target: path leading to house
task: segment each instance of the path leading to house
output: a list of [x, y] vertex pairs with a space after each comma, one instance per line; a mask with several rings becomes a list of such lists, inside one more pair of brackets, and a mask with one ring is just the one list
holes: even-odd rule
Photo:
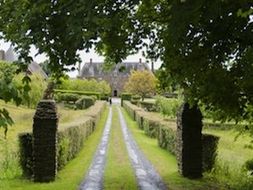
[[[120, 124], [124, 139], [130, 161], [137, 180], [139, 190], [166, 190], [167, 188], [163, 182], [161, 178], [152, 165], [138, 147], [132, 135], [128, 129], [124, 117], [120, 108], [120, 101], [117, 99], [113, 99], [113, 104], [116, 105], [119, 114], [113, 114], [115, 115], [119, 115]], [[92, 162], [92, 163], [88, 171], [84, 180], [80, 186], [80, 190], [103, 190], [103, 181], [104, 171], [106, 163], [106, 156], [107, 152], [108, 140], [110, 136], [110, 131], [112, 119], [112, 111], [111, 106], [107, 120], [102, 138]]]
[[80, 190], [99, 190], [103, 189], [103, 179], [104, 171], [106, 160], [106, 155], [108, 144], [109, 137], [111, 128], [112, 116], [112, 110], [110, 106], [109, 114], [105, 125], [105, 126], [100, 144], [99, 144], [94, 157], [91, 165], [88, 171], [84, 180], [80, 186]]

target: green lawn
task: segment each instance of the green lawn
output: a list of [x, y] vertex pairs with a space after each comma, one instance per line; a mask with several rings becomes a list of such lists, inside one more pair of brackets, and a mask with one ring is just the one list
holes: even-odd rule
[[205, 177], [199, 180], [190, 180], [186, 178], [181, 177], [178, 173], [177, 168], [177, 164], [175, 156], [164, 150], [158, 147], [157, 140], [150, 138], [144, 134], [144, 131], [139, 129], [137, 123], [130, 118], [126, 111], [122, 109], [123, 113], [125, 117], [130, 130], [131, 131], [139, 146], [144, 153], [154, 166], [163, 179], [167, 185], [171, 190], [205, 190], [216, 190], [214, 189], [221, 190], [226, 188], [213, 182], [213, 180], [209, 177]]
[[114, 105], [113, 108], [113, 114], [112, 125], [107, 155], [106, 165], [104, 179], [104, 184], [105, 190], [137, 190], [137, 185], [134, 172], [131, 166], [124, 140], [120, 125], [118, 112], [115, 107]]
[[216, 165], [213, 171], [210, 175], [218, 180], [222, 183], [225, 183], [234, 188], [234, 189], [251, 190], [253, 189], [253, 181], [252, 177], [247, 175], [247, 171], [243, 170], [243, 166], [247, 160], [253, 159], [252, 138], [249, 133], [245, 133], [238, 136], [239, 132], [234, 129], [230, 129], [222, 130], [218, 128], [207, 128], [203, 131], [220, 137], [218, 148], [218, 158], [216, 162]]
[[[94, 154], [97, 146], [100, 141], [102, 134], [104, 125], [107, 118], [108, 113], [108, 109], [107, 109], [98, 125], [97, 130], [96, 128], [95, 132], [85, 141], [83, 150], [78, 154], [76, 158], [71, 161], [58, 173], [57, 178], [55, 182], [43, 184], [37, 183], [32, 182], [21, 178], [20, 173], [21, 172], [17, 172], [17, 174], [4, 178], [1, 174], [0, 179], [0, 189], [7, 190], [19, 189], [22, 190], [35, 190], [33, 189], [40, 190], [61, 190], [65, 189], [70, 190], [76, 190], [83, 179], [88, 168], [90, 164]], [[24, 118], [24, 115], [27, 115], [27, 120], [20, 120], [23, 122], [20, 126], [17, 121], [17, 126], [13, 126], [13, 131], [9, 133], [8, 138], [8, 143], [16, 142], [16, 137], [17, 133], [30, 129], [31, 125], [28, 128], [27, 124], [31, 123], [31, 117], [28, 117], [28, 115], [32, 116], [34, 112], [33, 110], [29, 110], [25, 108], [16, 108], [20, 111], [16, 115], [17, 117]], [[83, 111], [74, 111], [60, 110], [62, 118], [66, 115], [70, 115], [75, 112], [75, 118], [78, 114], [82, 115]], [[7, 142], [1, 142], [4, 140], [1, 140], [0, 147]], [[1, 154], [5, 153], [2, 150], [0, 153]]]

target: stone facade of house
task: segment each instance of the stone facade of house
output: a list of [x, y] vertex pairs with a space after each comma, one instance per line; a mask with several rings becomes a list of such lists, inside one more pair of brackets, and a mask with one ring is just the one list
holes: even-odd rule
[[147, 64], [147, 63], [141, 61], [141, 59], [137, 62], [123, 62], [116, 65], [111, 69], [109, 71], [105, 70], [103, 66], [104, 62], [93, 62], [91, 58], [89, 62], [85, 63], [79, 74], [79, 78], [86, 79], [90, 79], [103, 80], [107, 81], [110, 85], [112, 90], [112, 94], [111, 95], [116, 97], [120, 95], [123, 92], [124, 86], [128, 79], [130, 75], [132, 70], [150, 70], [150, 69]]

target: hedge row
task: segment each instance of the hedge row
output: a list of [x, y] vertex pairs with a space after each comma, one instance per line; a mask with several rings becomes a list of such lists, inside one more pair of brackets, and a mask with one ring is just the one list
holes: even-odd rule
[[[81, 95], [92, 96], [92, 95], [96, 96], [99, 101], [103, 95], [102, 94], [97, 92], [83, 91], [79, 91], [65, 90], [55, 89], [54, 92], [55, 94], [59, 94], [60, 92], [60, 94], [65, 93], [74, 94]], [[104, 95], [107, 96], [109, 95]]]
[[94, 104], [96, 100], [96, 96], [83, 96], [75, 102], [76, 109], [86, 109], [93, 105], [94, 105]]
[[59, 93], [55, 98], [57, 102], [64, 102], [68, 103], [72, 102], [70, 103], [75, 103], [79, 98], [80, 100], [81, 95], [69, 93]]
[[[123, 106], [127, 112], [138, 124], [139, 128], [144, 130], [145, 134], [153, 138], [157, 138], [158, 144], [161, 148], [165, 149], [174, 155], [176, 155], [176, 139], [177, 129], [176, 124], [174, 120], [165, 120], [159, 113], [149, 112], [144, 111], [143, 109], [132, 104], [128, 101], [124, 101]], [[217, 146], [219, 138], [215, 136], [208, 134], [202, 134], [203, 141], [202, 145], [203, 149], [203, 171], [207, 171], [211, 170], [214, 165], [217, 154]]]
[[[105, 102], [97, 101], [95, 105], [89, 108], [84, 114], [83, 121], [79, 123], [69, 123], [59, 126], [57, 144], [57, 160], [58, 166], [57, 170], [62, 169], [67, 163], [69, 161], [74, 158], [79, 151], [80, 151], [83, 146], [84, 140], [96, 129], [97, 123], [100, 119], [103, 112], [106, 106]], [[20, 155], [21, 153], [20, 159], [20, 163], [23, 170], [24, 176], [31, 178], [33, 174], [33, 144], [32, 146], [33, 137], [32, 133], [24, 133], [19, 135]]]
[[122, 93], [121, 96], [121, 106], [123, 106], [123, 101], [125, 100], [129, 100], [130, 102], [132, 95], [133, 94], [127, 93]]

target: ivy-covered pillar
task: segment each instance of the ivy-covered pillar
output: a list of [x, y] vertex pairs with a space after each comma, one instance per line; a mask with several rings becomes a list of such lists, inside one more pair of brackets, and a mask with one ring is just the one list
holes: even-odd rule
[[181, 107], [178, 113], [177, 118], [177, 144], [176, 142], [177, 150], [177, 156], [178, 166], [179, 172], [182, 176], [190, 178], [198, 178], [202, 177], [202, 132], [201, 134], [202, 128], [202, 116], [201, 112], [197, 106], [190, 107], [189, 103], [184, 103]]
[[34, 167], [34, 182], [45, 182], [54, 181], [57, 171], [57, 159], [56, 155], [57, 139], [57, 133], [58, 119], [56, 105], [54, 100], [41, 100], [38, 105], [34, 116], [33, 131], [33, 145]]

